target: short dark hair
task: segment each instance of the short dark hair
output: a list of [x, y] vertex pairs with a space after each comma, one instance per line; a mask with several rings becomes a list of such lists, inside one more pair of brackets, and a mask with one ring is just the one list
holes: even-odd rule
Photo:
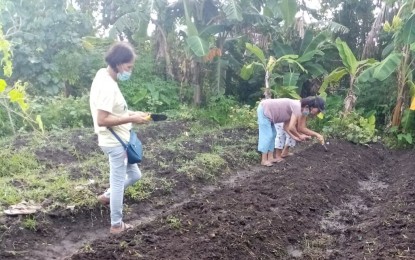
[[130, 44], [126, 42], [118, 42], [114, 44], [113, 44], [107, 52], [105, 56], [105, 60], [108, 65], [116, 72], [118, 72], [117, 67], [116, 69], [117, 65], [118, 65], [131, 62], [136, 56], [134, 49], [131, 44]]
[[303, 107], [307, 106], [310, 108], [315, 108], [319, 109], [319, 111], [324, 113], [325, 109], [325, 100], [318, 96], [309, 96], [309, 97], [301, 99], [300, 101], [301, 103], [301, 107]]

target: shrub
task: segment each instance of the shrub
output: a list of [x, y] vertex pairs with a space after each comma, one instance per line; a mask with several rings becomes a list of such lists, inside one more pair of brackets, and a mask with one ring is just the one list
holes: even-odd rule
[[376, 120], [373, 114], [366, 118], [365, 118], [356, 112], [353, 112], [347, 115], [340, 116], [329, 121], [327, 125], [323, 127], [323, 134], [330, 136], [340, 138], [356, 143], [364, 144], [378, 141], [377, 131], [375, 127], [375, 122]]
[[45, 130], [79, 127], [89, 127], [93, 125], [92, 119], [89, 106], [89, 95], [84, 95], [78, 98], [72, 97], [38, 97], [34, 98], [34, 104], [31, 106], [35, 114], [39, 114], [41, 116]]

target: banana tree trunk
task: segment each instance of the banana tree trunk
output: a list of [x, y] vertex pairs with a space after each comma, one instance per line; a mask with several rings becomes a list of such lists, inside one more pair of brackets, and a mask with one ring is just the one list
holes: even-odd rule
[[166, 33], [163, 27], [159, 24], [157, 20], [153, 19], [150, 20], [157, 26], [157, 30], [159, 33], [160, 37], [157, 38], [159, 48], [160, 48], [159, 52], [163, 52], [163, 54], [165, 61], [166, 74], [168, 79], [172, 80], [174, 79], [173, 66], [171, 60], [170, 51], [169, 46], [167, 42], [167, 38]]
[[356, 103], [357, 98], [354, 92], [354, 85], [355, 77], [353, 76], [351, 76], [350, 81], [348, 93], [344, 101], [344, 112], [346, 115], [353, 111]]
[[270, 77], [269, 72], [270, 71], [266, 70], [265, 79], [265, 88], [264, 95], [265, 99], [270, 99], [271, 97], [271, 95], [269, 83], [269, 79]]
[[199, 62], [193, 58], [191, 61], [190, 69], [191, 71], [191, 84], [194, 88], [194, 92], [193, 101], [194, 105], [199, 106], [200, 106], [202, 99], [202, 89], [200, 81], [201, 77], [201, 66], [200, 62]]
[[405, 88], [406, 84], [405, 79], [409, 68], [410, 54], [410, 49], [409, 45], [406, 45], [403, 50], [403, 57], [397, 73], [398, 87], [398, 92], [396, 104], [393, 113], [391, 122], [391, 126], [399, 126], [401, 122], [402, 117], [402, 113], [405, 102], [404, 103], [407, 90]]

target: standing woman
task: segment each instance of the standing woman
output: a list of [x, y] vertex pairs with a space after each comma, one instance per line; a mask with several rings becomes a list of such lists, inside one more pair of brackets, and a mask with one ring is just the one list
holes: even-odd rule
[[129, 111], [127, 104], [118, 86], [118, 81], [124, 81], [130, 79], [136, 56], [133, 47], [129, 44], [125, 42], [118, 42], [111, 47], [105, 56], [105, 60], [108, 66], [99, 70], [96, 75], [92, 83], [90, 94], [90, 107], [94, 125], [94, 130], [98, 137], [98, 144], [100, 147], [109, 158], [110, 170], [110, 188], [103, 194], [97, 197], [102, 204], [110, 204], [111, 225], [110, 234], [117, 234], [133, 226], [125, 224], [122, 220], [124, 189], [138, 181], [142, 176], [137, 164], [128, 164], [124, 147], [107, 128], [111, 127], [126, 144], [129, 140], [132, 123], [140, 124], [149, 122], [145, 118], [148, 113]]

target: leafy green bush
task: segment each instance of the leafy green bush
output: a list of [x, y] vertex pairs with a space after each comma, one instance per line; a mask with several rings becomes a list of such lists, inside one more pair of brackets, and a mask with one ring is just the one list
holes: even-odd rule
[[130, 80], [120, 83], [120, 88], [129, 106], [133, 110], [156, 112], [160, 112], [171, 109], [176, 109], [179, 105], [179, 88], [177, 83], [172, 81], [167, 81], [159, 77], [154, 64], [154, 60], [152, 56], [152, 52], [148, 50], [139, 51], [139, 57], [135, 65], [133, 73]]
[[327, 125], [323, 127], [323, 134], [333, 137], [335, 137], [347, 140], [356, 143], [364, 144], [378, 141], [379, 139], [375, 125], [376, 120], [373, 114], [366, 118], [355, 112], [349, 114], [344, 116], [340, 116], [329, 121]]
[[84, 95], [78, 98], [72, 97], [38, 97], [34, 98], [34, 102], [32, 105], [33, 113], [41, 115], [45, 130], [58, 129], [77, 127], [89, 127], [93, 125], [92, 117], [91, 117], [89, 105], [89, 95]]
[[393, 127], [387, 130], [385, 134], [384, 139], [386, 145], [392, 148], [408, 148], [414, 146], [415, 132], [415, 111], [410, 110], [406, 109], [403, 114], [401, 125], [401, 128]]
[[241, 105], [232, 97], [223, 96], [219, 96], [211, 99], [206, 108], [201, 110], [201, 118], [208, 118], [212, 120], [222, 126], [241, 126], [256, 127], [256, 109], [252, 109], [249, 105]]

